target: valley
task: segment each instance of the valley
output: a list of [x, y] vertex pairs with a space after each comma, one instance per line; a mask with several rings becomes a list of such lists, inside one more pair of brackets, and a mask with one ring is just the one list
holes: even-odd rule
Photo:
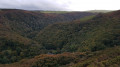
[[120, 61], [120, 10], [116, 11], [105, 11], [101, 11], [100, 14], [98, 10], [97, 12], [92, 11], [84, 12], [80, 12], [54, 11], [33, 11], [14, 9], [1, 9], [0, 12], [0, 67], [119, 67]]

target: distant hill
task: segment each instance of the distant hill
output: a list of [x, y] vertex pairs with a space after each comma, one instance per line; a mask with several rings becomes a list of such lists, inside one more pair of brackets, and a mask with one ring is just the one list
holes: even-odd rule
[[72, 12], [73, 11], [39, 11], [37, 12], [48, 13], [54, 13], [59, 14]]
[[88, 11], [33, 11], [35, 12], [48, 13], [53, 13], [60, 14], [65, 13], [78, 12], [85, 12], [98, 13], [106, 13], [111, 12], [116, 10], [90, 10]]
[[87, 12], [98, 13], [106, 13], [114, 11], [115, 10], [91, 10], [89, 11], [85, 11]]

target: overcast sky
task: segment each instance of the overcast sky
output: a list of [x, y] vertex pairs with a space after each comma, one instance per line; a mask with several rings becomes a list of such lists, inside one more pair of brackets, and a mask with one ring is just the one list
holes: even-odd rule
[[119, 10], [120, 8], [120, 0], [0, 0], [0, 8], [14, 8], [18, 9], [33, 10], [58, 10], [67, 11], [65, 10], [72, 11], [78, 11], [93, 10]]

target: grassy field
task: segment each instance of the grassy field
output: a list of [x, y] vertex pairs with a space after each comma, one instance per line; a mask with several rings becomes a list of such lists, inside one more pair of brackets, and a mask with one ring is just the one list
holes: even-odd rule
[[90, 10], [88, 11], [41, 11], [39, 12], [46, 13], [58, 13], [59, 14], [64, 13], [77, 12], [84, 12], [97, 13], [106, 13], [114, 11], [112, 10]]
[[114, 11], [112, 10], [91, 10], [89, 11], [85, 11], [87, 12], [98, 13], [106, 13]]

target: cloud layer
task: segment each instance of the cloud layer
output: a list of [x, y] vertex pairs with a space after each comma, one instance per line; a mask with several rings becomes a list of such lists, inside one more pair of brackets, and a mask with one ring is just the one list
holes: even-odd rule
[[64, 11], [69, 10], [70, 12], [70, 10], [74, 11], [78, 11], [91, 10], [96, 10], [94, 9], [101, 10], [118, 10], [120, 7], [119, 8], [120, 4], [119, 5], [120, 1], [120, 0], [0, 0], [0, 8], [14, 8], [18, 9], [33, 10], [60, 10]]
[[60, 0], [61, 1], [55, 0], [0, 0], [0, 8], [13, 8], [20, 9], [33, 10], [69, 10], [68, 7], [68, 1]]

